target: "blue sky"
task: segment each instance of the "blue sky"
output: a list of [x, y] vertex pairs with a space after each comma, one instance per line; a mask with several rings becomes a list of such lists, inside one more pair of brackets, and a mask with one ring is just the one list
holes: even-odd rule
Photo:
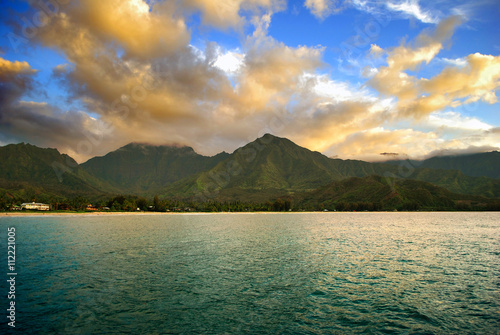
[[298, 144], [333, 157], [376, 161], [385, 158], [379, 153], [392, 152], [403, 158], [497, 150], [500, 145], [500, 117], [497, 91], [500, 84], [500, 5], [497, 1], [401, 0], [382, 1], [354, 0], [220, 0], [150, 1], [44, 0], [28, 2], [7, 0], [0, 4], [0, 144], [27, 142], [44, 147], [55, 147], [80, 161], [106, 153], [130, 142], [189, 145], [201, 154], [212, 155], [224, 150], [229, 152], [267, 132], [289, 138]]

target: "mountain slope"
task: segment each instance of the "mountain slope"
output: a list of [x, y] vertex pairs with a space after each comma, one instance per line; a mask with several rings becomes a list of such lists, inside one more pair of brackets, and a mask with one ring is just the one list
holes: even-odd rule
[[156, 192], [164, 186], [181, 179], [211, 168], [228, 156], [225, 152], [212, 157], [208, 157], [197, 154], [191, 147], [155, 146], [135, 143], [131, 143], [102, 157], [95, 157], [82, 164], [82, 168], [97, 178], [105, 180], [123, 193], [140, 194], [150, 194]]
[[403, 179], [408, 178], [429, 182], [448, 189], [453, 192], [481, 195], [489, 197], [500, 197], [500, 181], [482, 177], [472, 177], [455, 170], [412, 169], [408, 175], [408, 171], [394, 164], [371, 163], [352, 160], [331, 159], [321, 154], [299, 146], [287, 139], [267, 134], [237, 150], [211, 169], [194, 176], [179, 181], [166, 188], [162, 193], [167, 196], [174, 196], [184, 198], [196, 197], [200, 199], [241, 200], [265, 201], [279, 196], [316, 189], [329, 183], [351, 177], [364, 177], [372, 175], [389, 176]]
[[[436, 156], [422, 161], [410, 160], [411, 165], [420, 168], [448, 170], [456, 170], [461, 171], [464, 175], [476, 177], [487, 177], [496, 179], [500, 179], [500, 152], [496, 151], [490, 152], [463, 155], [449, 156]], [[402, 161], [389, 161], [388, 164], [400, 164]]]
[[349, 160], [331, 159], [321, 154], [299, 146], [287, 139], [267, 134], [238, 149], [232, 154], [209, 171], [203, 172], [196, 178], [182, 180], [165, 189], [165, 195], [186, 197], [199, 196], [203, 198], [209, 198], [246, 200], [251, 199], [258, 201], [267, 200], [280, 195], [293, 193], [299, 191], [313, 190], [330, 182], [354, 176], [365, 176], [375, 174], [382, 174], [388, 171], [397, 172], [397, 167], [390, 165], [376, 164], [360, 161]]
[[[70, 156], [60, 154], [56, 149], [43, 149], [27, 144], [8, 145], [0, 148], [0, 188], [6, 191], [31, 189], [32, 193], [72, 197], [81, 195], [95, 198], [105, 194], [160, 195], [167, 197], [202, 201], [213, 199], [224, 201], [245, 201], [260, 202], [315, 190], [331, 183], [353, 177], [381, 176], [386, 179], [410, 179], [428, 182], [454, 193], [478, 195], [491, 198], [500, 198], [500, 180], [486, 177], [471, 177], [458, 170], [419, 168], [408, 168], [403, 162], [386, 164], [349, 160], [333, 159], [299, 146], [287, 139], [266, 135], [238, 149], [232, 154], [222, 153], [211, 158], [196, 154], [192, 148], [186, 147], [154, 146], [132, 143], [102, 157], [96, 157], [79, 166]], [[367, 186], [366, 192], [362, 194], [368, 201], [378, 193]], [[500, 166], [493, 160], [493, 169], [500, 170]], [[362, 182], [373, 184], [372, 180], [363, 178]]]
[[397, 209], [410, 210], [423, 209], [454, 209], [459, 203], [476, 204], [486, 204], [489, 200], [483, 197], [453, 193], [445, 189], [426, 182], [407, 179], [393, 179], [375, 176], [361, 178], [355, 177], [331, 183], [316, 190], [297, 195], [295, 201], [297, 206], [308, 209], [315, 209], [319, 208], [345, 210], [377, 210], [384, 209], [388, 210]]
[[419, 168], [407, 178], [428, 182], [447, 189], [453, 192], [463, 194], [479, 195], [491, 198], [496, 198], [500, 197], [500, 180], [486, 177], [476, 177], [468, 176], [457, 170], [444, 170], [425, 168]]
[[55, 149], [44, 149], [28, 144], [20, 143], [22, 144], [11, 144], [0, 148], [0, 188], [15, 190], [31, 189], [38, 193], [45, 193], [53, 195], [71, 196], [82, 195], [90, 195], [94, 196], [103, 194], [107, 191], [111, 192], [116, 191], [104, 182], [90, 175], [80, 167], [72, 158], [65, 154], [61, 154]]

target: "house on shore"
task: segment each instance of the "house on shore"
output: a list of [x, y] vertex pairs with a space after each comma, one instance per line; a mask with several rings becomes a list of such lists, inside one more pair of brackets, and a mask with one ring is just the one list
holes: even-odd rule
[[86, 211], [97, 211], [98, 209], [98, 208], [91, 204], [88, 204], [86, 207]]
[[34, 202], [30, 203], [22, 203], [21, 206], [22, 209], [31, 210], [47, 211], [50, 210], [50, 205], [41, 203], [37, 203]]

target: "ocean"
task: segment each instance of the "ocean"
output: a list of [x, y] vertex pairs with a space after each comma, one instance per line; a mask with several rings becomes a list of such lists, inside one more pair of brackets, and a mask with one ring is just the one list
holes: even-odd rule
[[[3, 313], [0, 333], [11, 333], [14, 324], [16, 333], [53, 334], [415, 334], [500, 334], [500, 213], [450, 212], [416, 213], [284, 213], [125, 215], [24, 216], [0, 218], [1, 309]], [[8, 241], [15, 246], [15, 260], [9, 269]], [[9, 309], [13, 301], [15, 307], [13, 324]]]

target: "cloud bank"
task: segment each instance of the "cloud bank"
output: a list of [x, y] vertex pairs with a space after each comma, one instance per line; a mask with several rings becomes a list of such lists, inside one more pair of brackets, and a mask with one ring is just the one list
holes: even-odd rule
[[[36, 37], [36, 42], [59, 51], [68, 61], [53, 68], [53, 76], [67, 89], [71, 99], [81, 102], [82, 110], [61, 110], [56, 106], [28, 100], [36, 72], [27, 62], [13, 62], [0, 58], [0, 126], [2, 141], [21, 140], [58, 148], [81, 161], [102, 154], [133, 141], [157, 144], [183, 144], [193, 146], [199, 153], [211, 155], [223, 150], [230, 151], [268, 132], [287, 137], [308, 148], [344, 158], [380, 159], [380, 152], [421, 155], [443, 148], [465, 150], [470, 147], [494, 146], [500, 144], [499, 135], [490, 126], [472, 118], [465, 123], [479, 122], [477, 127], [465, 127], [459, 114], [455, 115], [455, 127], [444, 127], [445, 108], [453, 109], [478, 101], [497, 103], [496, 91], [500, 84], [500, 57], [476, 53], [464, 57], [465, 64], [457, 66], [451, 62], [438, 74], [430, 78], [417, 77], [418, 70], [435, 59], [461, 22], [459, 16], [443, 20], [430, 32], [423, 32], [412, 42], [385, 49], [373, 44], [370, 57], [381, 57], [384, 65], [374, 68], [366, 82], [354, 84], [341, 81], [324, 72], [323, 46], [288, 46], [268, 35], [273, 12], [283, 10], [285, 2], [265, 0], [158, 2], [151, 4], [141, 0], [113, 1], [82, 0], [66, 7], [50, 19]], [[213, 41], [200, 48], [192, 45], [188, 19], [194, 13], [201, 15], [201, 24], [219, 29], [251, 29], [251, 34], [243, 38], [240, 49], [228, 50]], [[334, 1], [308, 1], [304, 5], [321, 20], [334, 8], [341, 9], [341, 4]], [[402, 122], [417, 122], [420, 128], [396, 126]], [[460, 139], [446, 137], [451, 133], [460, 135]]]

